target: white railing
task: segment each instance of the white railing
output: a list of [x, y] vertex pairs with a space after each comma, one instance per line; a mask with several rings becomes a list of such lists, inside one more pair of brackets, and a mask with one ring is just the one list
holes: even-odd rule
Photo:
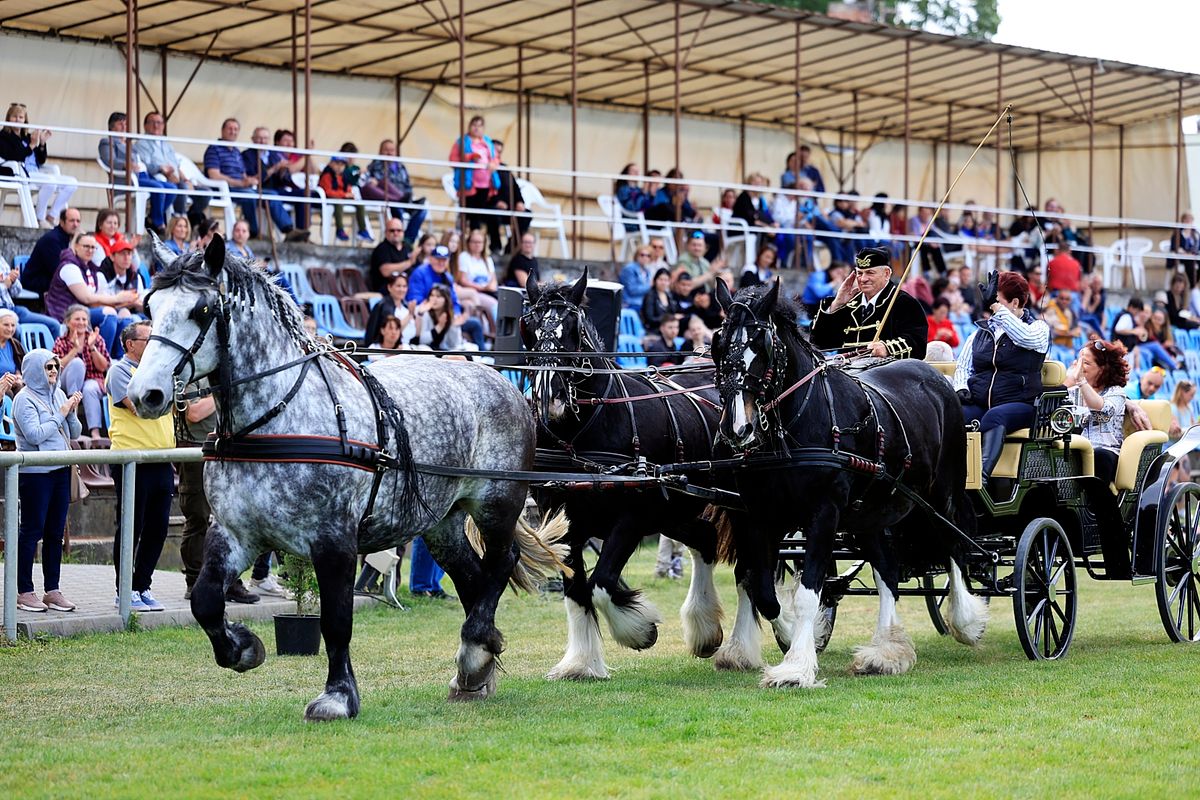
[[11, 643], [17, 640], [17, 574], [19, 523], [19, 466], [63, 466], [83, 464], [114, 464], [122, 466], [121, 531], [120, 573], [118, 578], [119, 614], [127, 627], [131, 611], [133, 556], [133, 518], [137, 463], [195, 462], [203, 459], [199, 448], [174, 448], [161, 450], [78, 450], [56, 451], [0, 451], [0, 468], [5, 469], [5, 554], [3, 595], [5, 636]]

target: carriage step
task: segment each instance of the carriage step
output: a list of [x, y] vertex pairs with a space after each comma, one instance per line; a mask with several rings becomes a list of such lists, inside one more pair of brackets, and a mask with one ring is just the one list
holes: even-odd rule
[[1135, 576], [1131, 578], [1132, 585], [1140, 585], [1153, 584], [1157, 582], [1156, 576]]

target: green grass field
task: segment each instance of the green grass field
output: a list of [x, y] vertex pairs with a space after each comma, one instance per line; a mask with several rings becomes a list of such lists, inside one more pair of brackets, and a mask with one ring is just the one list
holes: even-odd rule
[[[875, 606], [869, 598], [847, 598], [821, 665], [828, 688], [808, 691], [760, 690], [757, 674], [721, 674], [683, 651], [677, 617], [685, 586], [651, 579], [652, 550], [642, 549], [630, 570], [667, 617], [657, 645], [644, 654], [620, 650], [606, 641], [612, 680], [598, 684], [549, 683], [541, 676], [559, 659], [566, 636], [561, 601], [507, 594], [498, 618], [509, 642], [497, 696], [482, 704], [450, 705], [445, 700], [461, 616], [459, 605], [417, 600], [407, 614], [379, 608], [359, 612], [352, 651], [364, 705], [357, 721], [318, 725], [301, 722], [302, 707], [323, 687], [325, 658], [274, 658], [253, 672], [239, 675], [215, 667], [206, 638], [197, 628], [95, 636], [0, 647], [0, 765], [0, 798], [302, 797], [509, 797], [980, 796], [1190, 797], [1200, 779], [1198, 649], [1169, 644], [1158, 620], [1152, 587], [1083, 583], [1078, 629], [1067, 661], [1051, 664], [1026, 662], [1013, 631], [1011, 604], [997, 600], [984, 645], [972, 651], [934, 633], [920, 598], [905, 598], [900, 608], [918, 650], [917, 668], [901, 678], [855, 678], [846, 673], [851, 649], [871, 635]], [[729, 571], [718, 575], [729, 618], [735, 600]], [[780, 658], [768, 630], [763, 643], [769, 661]], [[256, 628], [273, 653], [271, 626]]]

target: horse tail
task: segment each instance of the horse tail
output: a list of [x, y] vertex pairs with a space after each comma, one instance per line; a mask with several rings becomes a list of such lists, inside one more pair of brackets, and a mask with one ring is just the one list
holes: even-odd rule
[[701, 519], [710, 522], [716, 530], [717, 542], [716, 558], [719, 563], [732, 564], [736, 563], [736, 543], [733, 535], [731, 518], [728, 512], [722, 508], [711, 504], [706, 507], [701, 515]]
[[[513, 589], [536, 593], [547, 577], [560, 573], [570, 577], [574, 571], [564, 562], [569, 554], [569, 546], [560, 542], [569, 530], [569, 521], [564, 510], [560, 510], [557, 514], [545, 517], [540, 525], [535, 528], [519, 516], [514, 532], [519, 554], [518, 560], [509, 579]], [[484, 556], [485, 546], [481, 531], [469, 516], [466, 522], [466, 535], [477, 556]]]

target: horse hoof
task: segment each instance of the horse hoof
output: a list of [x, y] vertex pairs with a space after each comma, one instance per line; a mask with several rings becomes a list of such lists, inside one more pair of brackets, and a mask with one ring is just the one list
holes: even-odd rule
[[304, 714], [305, 721], [312, 722], [332, 721], [342, 719], [352, 719], [358, 715], [358, 700], [343, 692], [324, 692], [307, 705]]
[[547, 673], [546, 678], [553, 681], [564, 680], [580, 681], [603, 680], [608, 680], [610, 676], [605, 665], [601, 664], [592, 666], [577, 664], [559, 663]]
[[[474, 688], [469, 688], [470, 685], [465, 681], [460, 682], [458, 675], [451, 681], [447, 700], [451, 702], [468, 702], [484, 700], [495, 694], [496, 690], [495, 669], [489, 671], [488, 678]], [[468, 688], [459, 688], [466, 685]]]
[[774, 667], [766, 669], [760, 682], [761, 688], [825, 688], [825, 682], [816, 678], [817, 668], [815, 658], [810, 664], [790, 663], [786, 661]]
[[723, 641], [719, 640], [702, 644], [694, 651], [694, 656], [704, 659], [712, 658], [717, 653]]
[[723, 646], [717, 651], [713, 664], [715, 670], [722, 671], [730, 671], [743, 672], [752, 671], [762, 668], [761, 660], [755, 658], [743, 648], [728, 646]]
[[233, 656], [229, 668], [240, 673], [254, 669], [264, 663], [266, 656], [265, 648], [260, 638], [243, 626], [239, 624], [230, 627], [231, 637], [234, 641]]
[[911, 640], [903, 629], [893, 626], [886, 631], [883, 636], [875, 638], [870, 645], [862, 646], [856, 649], [851, 665], [851, 671], [857, 675], [895, 675], [907, 673], [915, 665], [916, 655]]

